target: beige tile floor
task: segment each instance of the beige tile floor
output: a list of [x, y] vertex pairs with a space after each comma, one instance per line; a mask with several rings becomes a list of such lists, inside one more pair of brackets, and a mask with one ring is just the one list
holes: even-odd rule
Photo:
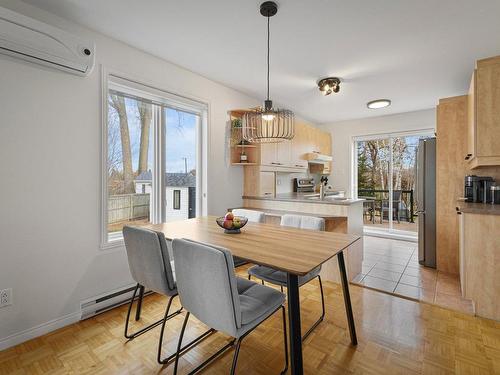
[[462, 298], [458, 276], [441, 272], [434, 269], [421, 266], [418, 262], [418, 254], [417, 243], [368, 236], [364, 236], [364, 259], [362, 267], [362, 273], [356, 276], [354, 283], [393, 294], [426, 302], [466, 313], [473, 314], [473, 306], [471, 301]]

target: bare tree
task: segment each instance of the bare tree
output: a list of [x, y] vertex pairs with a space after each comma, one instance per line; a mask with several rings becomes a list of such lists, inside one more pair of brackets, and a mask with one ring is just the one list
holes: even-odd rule
[[107, 160], [107, 164], [108, 178], [112, 176], [113, 172], [119, 170], [122, 159], [121, 151], [120, 136], [120, 129], [119, 120], [116, 112], [113, 108], [109, 108], [108, 114], [107, 135], [107, 143], [108, 147]]
[[378, 142], [374, 141], [368, 141], [364, 143], [367, 150], [370, 158], [371, 164], [372, 167], [370, 171], [371, 173], [371, 183], [374, 189], [375, 187], [376, 189], [376, 177], [378, 162], [378, 152], [379, 154]]
[[133, 180], [134, 179], [132, 163], [132, 154], [131, 149], [129, 129], [125, 101], [123, 96], [114, 94], [109, 94], [109, 103], [112, 108], [114, 108], [118, 115], [120, 126], [120, 134], [122, 149], [123, 178], [124, 180], [124, 193], [134, 193], [135, 190]]
[[149, 139], [150, 133], [150, 127], [152, 115], [152, 107], [151, 103], [147, 103], [139, 101], [137, 101], [137, 107], [141, 128], [141, 132], [139, 154], [137, 173], [140, 174], [148, 170]]

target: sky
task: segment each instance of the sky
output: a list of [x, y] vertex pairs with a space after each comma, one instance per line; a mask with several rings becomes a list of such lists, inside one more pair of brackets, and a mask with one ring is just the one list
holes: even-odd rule
[[[185, 165], [184, 158], [187, 158], [187, 170], [188, 172], [196, 168], [196, 132], [197, 116], [189, 113], [169, 108], [165, 108], [166, 116], [166, 171], [169, 173], [185, 173]], [[137, 171], [140, 145], [140, 124], [136, 99], [125, 98], [131, 144], [133, 169]], [[150, 131], [150, 138], [148, 154], [148, 169], [153, 169], [153, 130], [151, 126]], [[119, 128], [117, 122], [112, 127], [111, 123], [108, 130], [118, 132]], [[111, 109], [110, 114], [115, 110]], [[110, 115], [110, 120], [114, 117]]]

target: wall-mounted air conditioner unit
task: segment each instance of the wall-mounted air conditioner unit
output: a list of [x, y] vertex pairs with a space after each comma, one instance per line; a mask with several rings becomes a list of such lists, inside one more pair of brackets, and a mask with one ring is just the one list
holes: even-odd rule
[[95, 65], [95, 47], [94, 43], [84, 40], [67, 32], [10, 10], [0, 7], [0, 53], [12, 56], [79, 75], [85, 76], [89, 75]]

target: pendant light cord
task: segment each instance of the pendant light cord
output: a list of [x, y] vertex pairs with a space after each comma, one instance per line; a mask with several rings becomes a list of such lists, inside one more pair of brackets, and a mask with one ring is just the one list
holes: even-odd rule
[[267, 100], [269, 100], [269, 91], [270, 71], [270, 18], [268, 15], [267, 20]]

